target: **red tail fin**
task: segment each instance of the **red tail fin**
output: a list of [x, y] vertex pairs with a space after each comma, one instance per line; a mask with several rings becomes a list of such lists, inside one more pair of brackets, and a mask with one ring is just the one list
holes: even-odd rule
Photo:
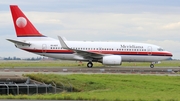
[[28, 19], [19, 8], [17, 5], [10, 5], [11, 12], [14, 24], [14, 25], [16, 32], [17, 37], [29, 37], [27, 36], [32, 37], [37, 37], [42, 36], [44, 35], [40, 34], [30, 21]]

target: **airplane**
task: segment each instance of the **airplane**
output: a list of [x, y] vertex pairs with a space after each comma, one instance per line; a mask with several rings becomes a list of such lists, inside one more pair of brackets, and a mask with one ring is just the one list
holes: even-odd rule
[[154, 64], [159, 62], [159, 61], [168, 59], [172, 57], [173, 56], [171, 52], [166, 51], [162, 48], [159, 46], [151, 44], [144, 43], [124, 42], [114, 42], [84, 41], [69, 41], [65, 40], [60, 36], [58, 36], [58, 40], [53, 38], [51, 38], [40, 33], [33, 25], [30, 21], [19, 8], [17, 5], [10, 5], [10, 8], [14, 25], [17, 37], [17, 39], [6, 39], [9, 41], [14, 43], [17, 48], [33, 53], [43, 56], [59, 59], [66, 60], [84, 61], [87, 62], [87, 67], [89, 68], [93, 67], [93, 62], [98, 62], [103, 64], [104, 65], [114, 66], [118, 66], [122, 64], [122, 62], [150, 62], [150, 67], [154, 69]]

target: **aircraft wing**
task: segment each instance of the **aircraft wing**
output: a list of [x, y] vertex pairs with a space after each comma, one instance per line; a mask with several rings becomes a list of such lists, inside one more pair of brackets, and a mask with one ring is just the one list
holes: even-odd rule
[[73, 50], [75, 52], [79, 55], [85, 58], [97, 58], [95, 59], [100, 58], [104, 55], [103, 54], [92, 52], [79, 50], [70, 49]]
[[73, 49], [69, 48], [64, 41], [59, 35], [58, 38], [63, 49], [66, 49], [74, 51], [76, 54], [81, 56], [87, 59], [88, 58], [89, 59], [90, 58], [92, 59], [97, 58], [95, 59], [103, 58], [101, 57], [105, 55], [99, 53], [86, 51]]
[[9, 39], [7, 39], [7, 40], [16, 44], [26, 45], [30, 46], [32, 44], [24, 42], [15, 40]]

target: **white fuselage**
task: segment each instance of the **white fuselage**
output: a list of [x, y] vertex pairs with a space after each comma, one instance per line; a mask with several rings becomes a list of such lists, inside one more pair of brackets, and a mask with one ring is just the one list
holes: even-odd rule
[[[172, 57], [172, 54], [169, 52], [164, 50], [158, 46], [150, 44], [141, 43], [125, 42], [102, 42], [82, 41], [65, 41], [68, 46], [72, 49], [87, 51], [96, 53], [100, 54], [109, 55], [118, 55], [122, 57], [122, 62], [155, 62], [167, 59]], [[19, 48], [33, 53], [48, 57], [66, 60], [76, 60], [87, 61], [90, 59], [86, 58], [85, 58], [77, 54], [71, 50], [63, 49], [59, 41], [54, 39], [46, 38], [42, 40], [41, 38], [33, 38], [33, 40], [28, 39], [24, 38], [26, 39], [20, 40], [26, 42], [32, 44], [29, 46], [17, 44], [15, 45]], [[97, 59], [99, 60], [94, 60], [92, 61], [100, 62], [101, 59]]]

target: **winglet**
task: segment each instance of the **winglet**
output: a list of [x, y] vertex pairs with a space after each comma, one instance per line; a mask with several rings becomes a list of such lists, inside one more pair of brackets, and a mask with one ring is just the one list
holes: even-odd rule
[[59, 41], [63, 49], [70, 49], [66, 44], [63, 39], [59, 36], [58, 37]]

